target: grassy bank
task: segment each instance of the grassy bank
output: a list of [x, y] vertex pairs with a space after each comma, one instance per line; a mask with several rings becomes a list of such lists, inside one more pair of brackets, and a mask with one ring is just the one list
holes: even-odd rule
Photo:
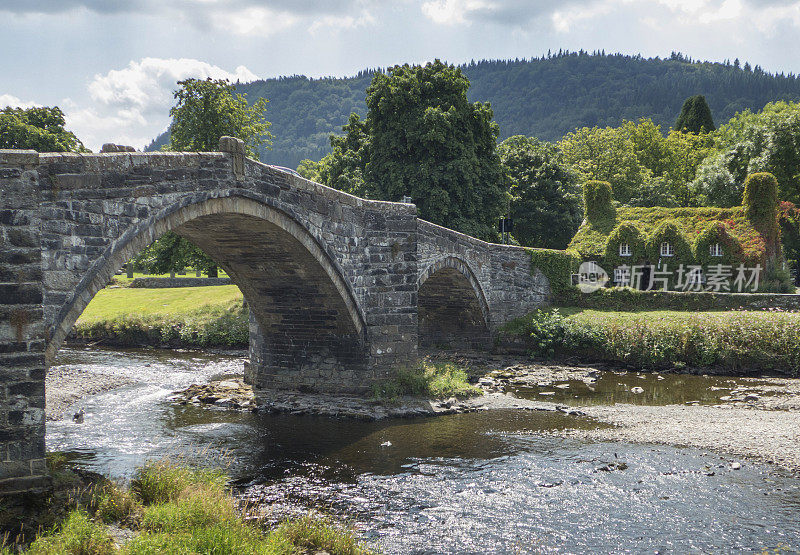
[[[68, 510], [58, 522], [42, 533], [31, 543], [27, 552], [33, 555], [102, 555], [114, 553], [135, 554], [183, 554], [187, 553], [242, 554], [277, 554], [326, 552], [333, 554], [356, 554], [370, 552], [350, 530], [322, 517], [306, 516], [270, 529], [261, 526], [257, 519], [249, 518], [248, 507], [242, 507], [227, 489], [227, 477], [218, 471], [187, 468], [162, 461], [148, 464], [137, 471], [128, 488], [108, 481], [98, 481], [90, 486], [80, 485], [66, 503]], [[7, 545], [0, 549], [0, 555], [15, 553], [17, 545]]]
[[88, 342], [98, 341], [111, 345], [128, 346], [169, 344], [179, 346], [218, 347], [246, 347], [249, 339], [247, 310], [243, 305], [242, 295], [235, 285], [219, 286], [157, 289], [109, 288], [101, 290], [90, 303], [76, 323], [74, 332], [77, 339]]
[[564, 308], [545, 311], [538, 311], [508, 324], [501, 332], [500, 341], [519, 341], [532, 355], [542, 357], [577, 356], [585, 360], [613, 361], [653, 369], [678, 367], [713, 368], [731, 372], [774, 371], [793, 376], [800, 376], [800, 314], [777, 311], [729, 311], [707, 312], [655, 311], [625, 312]]

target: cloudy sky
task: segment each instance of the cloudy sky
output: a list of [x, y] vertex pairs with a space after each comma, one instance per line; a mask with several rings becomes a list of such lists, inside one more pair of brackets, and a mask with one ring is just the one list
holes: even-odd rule
[[718, 61], [737, 58], [770, 71], [800, 72], [800, 0], [120, 0], [0, 0], [0, 105], [59, 105], [68, 116], [68, 123], [89, 148], [96, 149], [106, 141], [142, 147], [167, 126], [172, 91], [180, 78], [213, 76], [245, 81], [282, 75], [345, 76], [362, 69], [439, 58], [455, 63], [484, 58], [520, 58], [542, 55], [550, 49], [599, 50], [666, 57], [674, 49], [695, 58]]

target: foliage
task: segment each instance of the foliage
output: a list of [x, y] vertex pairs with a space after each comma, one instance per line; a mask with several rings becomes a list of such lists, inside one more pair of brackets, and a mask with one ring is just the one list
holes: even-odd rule
[[[704, 267], [720, 264], [736, 266], [742, 262], [743, 258], [743, 252], [742, 247], [738, 240], [732, 236], [726, 224], [718, 221], [710, 223], [701, 233], [696, 236], [693, 247], [695, 262]], [[722, 256], [718, 257], [712, 256], [710, 252], [711, 245], [720, 244], [722, 248]]]
[[577, 174], [566, 165], [562, 155], [554, 145], [523, 136], [514, 136], [499, 144], [498, 150], [511, 198], [511, 216], [514, 222], [514, 236], [521, 245], [545, 248], [564, 249], [579, 226], [582, 218], [580, 192], [577, 182]]
[[703, 202], [719, 206], [738, 204], [747, 174], [758, 172], [770, 172], [777, 178], [779, 197], [783, 200], [800, 203], [800, 102], [770, 102], [758, 114], [747, 110], [737, 114], [714, 134], [717, 151], [704, 162], [692, 187], [703, 197]]
[[74, 133], [65, 129], [66, 122], [63, 112], [57, 107], [46, 107], [18, 108], [7, 107], [0, 110], [0, 149], [31, 149], [40, 152], [89, 152]]
[[324, 552], [341, 555], [355, 555], [368, 552], [352, 533], [343, 530], [337, 526], [329, 519], [321, 518], [306, 515], [284, 523], [273, 533], [279, 537], [285, 538], [291, 545], [317, 552]]
[[[681, 264], [687, 265], [693, 263], [693, 255], [691, 247], [686, 237], [679, 228], [678, 224], [674, 221], [668, 219], [663, 221], [647, 236], [646, 241], [645, 250], [647, 258], [651, 261], [660, 261], [671, 266], [677, 267]], [[661, 255], [660, 250], [661, 244], [665, 242], [670, 243], [674, 249], [674, 256], [668, 258]]]
[[711, 111], [703, 95], [696, 95], [686, 99], [683, 105], [674, 127], [676, 130], [697, 133], [708, 133], [714, 131], [716, 128], [713, 121]]
[[689, 208], [669, 208], [659, 207], [645, 208], [623, 207], [618, 208], [616, 218], [606, 220], [593, 224], [584, 223], [579, 229], [568, 248], [580, 253], [581, 258], [588, 260], [599, 260], [604, 254], [608, 236], [617, 225], [624, 222], [634, 223], [647, 236], [652, 234], [653, 230], [665, 220], [669, 220], [677, 226], [684, 237], [691, 243], [711, 223], [717, 221], [725, 222], [731, 235], [742, 245], [745, 265], [753, 265], [764, 257], [766, 250], [765, 238], [756, 230], [751, 222], [746, 218], [743, 206], [733, 208], [715, 208], [711, 207]]
[[226, 80], [215, 80], [210, 78], [203, 80], [191, 78], [177, 83], [181, 87], [173, 93], [177, 103], [170, 111], [170, 115], [173, 119], [170, 129], [169, 150], [184, 151], [216, 151], [219, 147], [219, 139], [223, 136], [231, 136], [244, 140], [246, 152], [252, 157], [257, 157], [257, 148], [261, 145], [269, 145], [271, 136], [268, 130], [271, 124], [264, 119], [268, 101], [261, 97], [250, 106], [243, 95], [235, 92], [235, 87]]
[[367, 90], [368, 161], [363, 171], [372, 198], [396, 201], [408, 195], [417, 206], [420, 218], [487, 240], [496, 237], [495, 221], [505, 208], [506, 200], [502, 187], [503, 178], [496, 146], [498, 130], [488, 103], [468, 103], [467, 96], [469, 81], [460, 70], [436, 60], [423, 66], [394, 66], [385, 74], [377, 73]]
[[393, 399], [403, 395], [423, 396], [436, 398], [459, 397], [470, 397], [482, 394], [481, 389], [469, 384], [467, 372], [463, 369], [451, 363], [434, 363], [425, 361], [414, 367], [397, 369], [392, 379], [376, 384], [373, 388], [373, 392], [376, 398], [383, 399]]
[[707, 135], [671, 130], [665, 138], [659, 126], [649, 119], [641, 118], [638, 122], [624, 121], [619, 127], [593, 128], [578, 129], [567, 135], [558, 143], [567, 160], [573, 164], [583, 178], [609, 181], [612, 185], [615, 201], [634, 206], [688, 206], [695, 202], [687, 183], [693, 180], [698, 167], [704, 158], [711, 152], [712, 140]]
[[615, 217], [615, 209], [613, 203], [612, 187], [610, 183], [603, 181], [590, 180], [584, 183], [583, 190], [584, 212], [587, 221], [592, 224], [611, 218]]
[[116, 483], [108, 482], [99, 488], [95, 509], [95, 516], [105, 523], [122, 522], [132, 523], [138, 515], [140, 508], [138, 501], [132, 494], [130, 490]]
[[761, 230], [771, 230], [776, 226], [778, 202], [777, 182], [774, 176], [765, 172], [750, 175], [746, 178], [743, 199], [743, 203], [748, 219]]
[[[634, 222], [623, 222], [615, 227], [608, 237], [603, 258], [603, 264], [610, 268], [615, 268], [624, 264], [629, 265], [642, 264], [646, 258], [645, 239], [641, 231]], [[629, 247], [632, 255], [623, 257], [619, 254], [619, 245], [625, 242]]]
[[800, 376], [800, 314], [776, 311], [680, 312], [660, 311], [618, 312], [572, 309], [562, 309], [558, 316], [547, 318], [538, 311], [511, 323], [500, 330], [503, 335], [525, 338], [534, 354], [540, 354], [538, 343], [542, 321], [547, 321], [548, 333], [564, 338], [552, 346], [555, 356], [579, 357], [585, 360], [603, 360], [649, 368], [670, 368], [680, 364], [691, 367], [714, 368], [735, 371], [745, 368], [752, 370], [779, 371], [792, 376]]
[[187, 268], [193, 268], [207, 273], [215, 271], [217, 266], [201, 249], [186, 239], [173, 232], [167, 232], [133, 258], [132, 262], [136, 268], [143, 269], [152, 274], [163, 274], [182, 271]]
[[515, 320], [501, 330], [501, 336], [516, 335], [525, 337], [525, 344], [532, 356], [552, 358], [562, 348], [567, 337], [569, 324], [564, 316], [563, 317], [557, 308], [550, 310], [537, 310], [522, 319]]
[[[490, 101], [499, 126], [501, 139], [522, 134], [553, 142], [575, 128], [617, 126], [623, 121], [647, 116], [664, 129], [672, 125], [684, 99], [700, 91], [704, 92], [718, 121], [725, 121], [743, 109], [760, 110], [768, 101], [800, 99], [800, 82], [795, 75], [769, 74], [757, 67], [751, 72], [733, 64], [692, 61], [679, 54], [662, 58], [581, 52], [557, 52], [543, 57], [512, 60], [482, 60], [459, 66], [470, 81], [469, 100]], [[309, 78], [302, 76], [282, 77], [237, 85], [237, 91], [246, 95], [251, 102], [260, 97], [268, 98], [275, 137], [273, 150], [260, 149], [261, 160], [267, 163], [296, 167], [302, 159], [319, 160], [330, 152], [329, 135], [342, 127], [351, 112], [366, 115], [365, 92], [375, 70], [366, 70], [347, 78]], [[162, 136], [151, 148], [156, 149], [168, 139]]]
[[797, 206], [790, 202], [784, 201], [779, 204], [778, 213], [778, 218], [783, 249], [787, 262], [798, 271], [800, 264], [800, 210]]
[[343, 127], [344, 135], [340, 136], [331, 135], [330, 141], [333, 152], [316, 163], [310, 160], [304, 160], [298, 168], [298, 172], [305, 177], [311, 178], [312, 171], [316, 181], [360, 197], [370, 197], [370, 191], [364, 179], [364, 169], [368, 160], [367, 156], [369, 140], [365, 121], [361, 120], [357, 114], [352, 113], [347, 124]]
[[568, 250], [564, 251], [548, 249], [528, 249], [531, 257], [531, 271], [538, 268], [548, 280], [553, 295], [557, 296], [572, 288], [571, 275], [577, 271], [581, 262], [579, 257], [576, 252]]

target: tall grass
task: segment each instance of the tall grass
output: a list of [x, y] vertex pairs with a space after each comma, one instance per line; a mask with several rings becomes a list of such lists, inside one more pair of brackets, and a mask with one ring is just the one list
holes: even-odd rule
[[[309, 516], [286, 522], [271, 530], [265, 530], [242, 519], [237, 508], [237, 503], [227, 487], [228, 478], [220, 471], [190, 468], [167, 461], [147, 463], [135, 473], [130, 490], [108, 483], [99, 488], [94, 501], [72, 511], [65, 520], [36, 539], [30, 547], [30, 553], [37, 555], [104, 555], [112, 553], [140, 555], [205, 553], [219, 555], [258, 554], [285, 554], [325, 552], [332, 554], [352, 555], [370, 552], [351, 531], [327, 519]], [[122, 547], [116, 545], [105, 523], [113, 522], [133, 529], [136, 535]], [[0, 548], [0, 554], [11, 553], [10, 548]]]
[[392, 399], [404, 395], [410, 395], [439, 398], [452, 397], [466, 398], [482, 394], [481, 389], [469, 383], [467, 372], [463, 369], [451, 363], [434, 363], [425, 361], [411, 368], [399, 369], [392, 378], [374, 386], [373, 391], [375, 397], [381, 399]]
[[749, 371], [777, 371], [792, 376], [800, 376], [800, 314], [774, 311], [679, 312], [675, 311], [624, 312], [571, 309], [537, 311], [506, 326], [500, 336], [522, 338], [534, 356], [577, 356], [588, 359], [615, 361], [638, 366], [656, 368], [683, 366], [720, 369], [734, 372]]

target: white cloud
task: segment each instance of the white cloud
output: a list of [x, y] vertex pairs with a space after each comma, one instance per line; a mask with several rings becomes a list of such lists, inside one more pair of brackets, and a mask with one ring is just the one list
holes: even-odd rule
[[145, 58], [139, 61], [132, 61], [123, 69], [96, 75], [87, 87], [91, 102], [84, 106], [67, 99], [62, 102], [69, 128], [91, 149], [96, 150], [104, 143], [111, 142], [131, 145], [141, 149], [169, 125], [169, 109], [174, 103], [172, 92], [177, 88], [177, 81], [189, 78], [211, 78], [245, 82], [254, 80], [258, 77], [244, 66], [239, 66], [232, 72], [199, 60], [182, 58], [176, 59]]
[[469, 13], [489, 6], [480, 0], [432, 0], [423, 3], [421, 7], [423, 14], [437, 24], [442, 24], [451, 25], [465, 22]]
[[254, 6], [239, 10], [229, 10], [223, 9], [216, 12], [209, 20], [213, 25], [221, 30], [240, 35], [267, 37], [292, 26], [300, 19], [290, 12], [274, 10], [269, 8]]
[[23, 101], [17, 97], [9, 94], [0, 94], [0, 109], [8, 107], [19, 108], [23, 108], [25, 109], [42, 105], [32, 101]]

